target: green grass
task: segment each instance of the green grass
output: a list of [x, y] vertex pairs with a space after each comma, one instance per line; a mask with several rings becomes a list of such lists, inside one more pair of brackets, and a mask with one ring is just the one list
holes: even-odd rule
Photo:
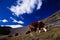
[[15, 36], [11, 37], [7, 37], [6, 40], [60, 40], [60, 27], [50, 27], [47, 29], [49, 31], [45, 32], [37, 33], [33, 32], [32, 34], [34, 35], [32, 37], [30, 34], [26, 34]]

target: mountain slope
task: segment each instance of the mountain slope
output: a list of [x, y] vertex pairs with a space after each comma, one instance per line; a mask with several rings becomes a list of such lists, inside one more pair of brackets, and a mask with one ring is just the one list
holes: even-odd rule
[[60, 28], [58, 27], [49, 27], [47, 32], [43, 32], [43, 30], [41, 33], [37, 33], [33, 32], [32, 34], [34, 35], [27, 34], [19, 35], [10, 37], [10, 36], [7, 37], [0, 40], [60, 40]]
[[29, 29], [29, 27], [21, 27], [19, 28], [12, 28], [11, 31], [10, 35], [15, 35], [17, 33], [21, 35], [21, 34], [25, 34]]
[[60, 27], [60, 10], [56, 12], [50, 16], [43, 20], [42, 21], [47, 24], [55, 25], [58, 26], [59, 25]]

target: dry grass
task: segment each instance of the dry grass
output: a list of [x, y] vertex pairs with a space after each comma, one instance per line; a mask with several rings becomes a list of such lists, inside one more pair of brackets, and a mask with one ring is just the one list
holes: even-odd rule
[[31, 33], [34, 35], [32, 36], [29, 34], [25, 34], [16, 36], [10, 37], [8, 37], [4, 40], [60, 40], [60, 27], [49, 27], [47, 32], [35, 33], [36, 32]]

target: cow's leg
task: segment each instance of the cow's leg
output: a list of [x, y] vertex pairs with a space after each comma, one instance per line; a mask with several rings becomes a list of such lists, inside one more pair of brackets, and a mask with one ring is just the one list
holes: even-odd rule
[[39, 28], [35, 28], [37, 29], [36, 32], [36, 34], [39, 30]]
[[30, 35], [33, 36], [32, 32], [34, 31], [34, 28], [30, 28]]
[[39, 32], [40, 34], [41, 30], [40, 28], [39, 28], [37, 28], [37, 32]]
[[39, 33], [41, 33], [41, 30], [39, 30]]
[[45, 28], [42, 29], [46, 32], [48, 30]]

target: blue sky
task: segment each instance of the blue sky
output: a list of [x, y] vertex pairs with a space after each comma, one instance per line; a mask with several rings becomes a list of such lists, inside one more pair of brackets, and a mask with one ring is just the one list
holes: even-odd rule
[[[35, 6], [32, 5], [32, 7], [31, 10], [33, 10], [33, 11], [30, 11], [28, 12], [28, 10], [26, 10], [26, 12], [25, 11], [20, 13], [20, 11], [19, 11], [20, 9], [17, 9], [16, 11], [18, 12], [15, 12], [15, 10], [12, 11], [12, 8], [14, 8], [14, 7], [16, 8], [18, 6], [18, 8], [21, 8], [20, 6], [17, 5], [19, 5], [22, 4], [22, 1], [20, 1], [20, 4], [18, 4], [19, 2], [18, 0], [0, 0], [0, 25], [20, 25], [20, 26], [26, 26], [29, 25], [31, 23], [36, 21], [41, 20], [51, 15], [57, 11], [60, 10], [60, 0], [42, 0], [42, 1], [40, 0], [41, 2], [39, 2], [41, 4], [38, 10], [38, 5], [37, 4], [39, 3], [33, 1], [34, 3], [36, 3]], [[26, 2], [27, 0], [25, 0]], [[32, 1], [29, 4], [30, 4]], [[14, 7], [11, 7], [14, 6]], [[29, 8], [29, 6], [28, 7]], [[24, 1], [24, 0], [23, 0]], [[36, 0], [37, 1], [37, 0]], [[39, 1], [39, 0], [38, 1]], [[42, 3], [41, 3], [42, 2]], [[23, 5], [24, 6], [24, 5]], [[23, 8], [22, 9], [23, 9]], [[18, 10], [18, 11], [17, 10]], [[23, 10], [22, 11], [23, 11]], [[25, 13], [24, 12], [25, 12]]]

